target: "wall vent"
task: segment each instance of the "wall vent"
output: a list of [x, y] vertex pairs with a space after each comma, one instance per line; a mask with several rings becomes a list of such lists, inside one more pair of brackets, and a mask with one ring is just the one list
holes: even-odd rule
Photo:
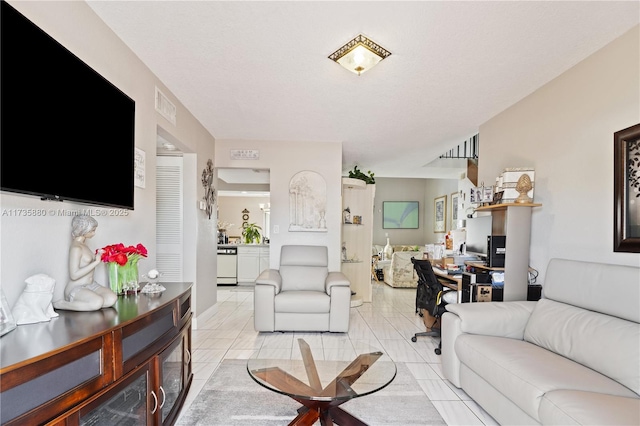
[[165, 118], [169, 121], [175, 126], [176, 124], [176, 106], [170, 101], [166, 95], [164, 95], [156, 86], [155, 91], [155, 109]]

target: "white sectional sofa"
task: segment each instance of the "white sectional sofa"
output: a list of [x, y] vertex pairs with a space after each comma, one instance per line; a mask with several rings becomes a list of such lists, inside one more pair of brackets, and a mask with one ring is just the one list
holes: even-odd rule
[[528, 424], [557, 425], [640, 425], [640, 268], [558, 259], [552, 259], [549, 263], [543, 288], [543, 299], [536, 301], [450, 304], [442, 319], [442, 366], [445, 377], [464, 391], [502, 425]]

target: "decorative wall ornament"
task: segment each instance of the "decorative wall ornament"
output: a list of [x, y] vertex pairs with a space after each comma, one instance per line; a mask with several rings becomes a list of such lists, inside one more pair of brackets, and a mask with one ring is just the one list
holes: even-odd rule
[[250, 211], [249, 210], [245, 208], [242, 212], [242, 221], [243, 219], [242, 225], [242, 229], [245, 229], [249, 225], [249, 221], [248, 223], [250, 217], [249, 215]]
[[289, 231], [294, 232], [327, 232], [325, 215], [327, 199], [326, 191], [326, 183], [323, 177], [318, 173], [311, 171], [302, 171], [297, 173], [291, 178], [289, 187], [290, 201], [290, 218]]
[[135, 150], [134, 161], [135, 165], [134, 172], [134, 180], [135, 186], [142, 188], [146, 187], [145, 179], [146, 157], [146, 152], [136, 147]]
[[212, 212], [216, 197], [215, 192], [215, 188], [212, 187], [213, 181], [213, 163], [211, 159], [208, 159], [206, 168], [203, 170], [202, 177], [202, 183], [205, 190], [205, 196], [203, 197], [205, 202], [205, 211], [209, 219], [211, 219]]

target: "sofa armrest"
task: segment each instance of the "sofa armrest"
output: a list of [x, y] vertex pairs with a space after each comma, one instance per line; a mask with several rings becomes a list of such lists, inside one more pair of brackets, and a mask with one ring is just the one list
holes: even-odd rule
[[255, 285], [270, 285], [275, 287], [275, 294], [278, 294], [280, 292], [282, 284], [282, 278], [278, 270], [274, 269], [267, 269], [262, 271], [255, 281]]
[[455, 344], [457, 337], [463, 334], [478, 334], [505, 337], [517, 339], [523, 339], [525, 326], [537, 302], [529, 301], [514, 301], [512, 302], [475, 303], [458, 303], [446, 305], [447, 312], [443, 313], [441, 333], [442, 355], [441, 361], [444, 377], [457, 387], [461, 388], [460, 375], [460, 361], [455, 352]]
[[337, 286], [346, 287], [350, 287], [350, 282], [348, 278], [341, 272], [329, 272], [325, 281], [325, 290], [328, 295], [331, 295], [331, 291], [332, 287]]
[[537, 302], [533, 301], [512, 301], [510, 302], [476, 303], [465, 303], [451, 304], [447, 305], [447, 311], [457, 315], [460, 319], [460, 329], [462, 333], [478, 334], [492, 336], [513, 338], [522, 340], [524, 336], [524, 330], [531, 314]]

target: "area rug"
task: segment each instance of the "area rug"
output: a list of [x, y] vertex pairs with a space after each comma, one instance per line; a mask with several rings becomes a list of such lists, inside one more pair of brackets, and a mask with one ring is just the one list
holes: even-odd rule
[[[288, 425], [295, 417], [300, 404], [288, 397], [265, 389], [252, 380], [246, 370], [246, 360], [224, 360], [205, 385], [191, 405], [180, 417], [176, 425], [181, 426], [199, 425], [204, 426], [224, 425], [229, 426], [265, 426]], [[353, 399], [340, 406], [369, 425], [378, 426], [447, 425], [422, 390], [420, 386], [404, 364], [397, 363], [397, 376], [390, 385], [376, 393]]]

